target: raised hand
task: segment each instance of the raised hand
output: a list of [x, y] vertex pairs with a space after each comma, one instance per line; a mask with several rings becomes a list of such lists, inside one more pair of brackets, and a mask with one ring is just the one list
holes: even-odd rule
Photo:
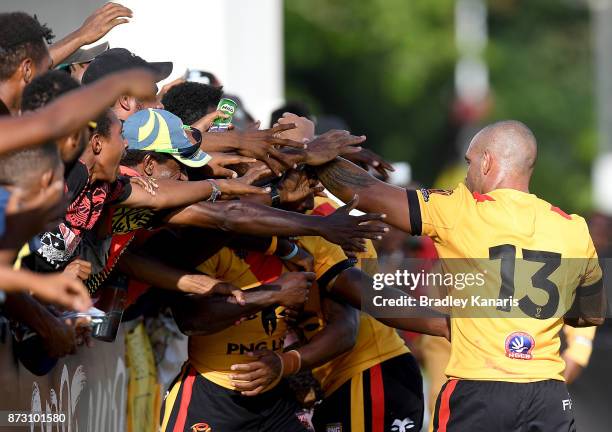
[[283, 115], [274, 126], [280, 125], [293, 124], [297, 127], [276, 134], [281, 138], [290, 139], [297, 142], [308, 142], [315, 138], [315, 126], [313, 122], [306, 117], [302, 117], [292, 113], [284, 113]]
[[271, 129], [259, 130], [254, 130], [250, 129], [240, 132], [230, 132], [227, 134], [236, 134], [238, 142], [237, 151], [241, 155], [258, 159], [267, 164], [274, 173], [279, 176], [288, 168], [293, 167], [294, 163], [276, 147], [287, 147], [303, 150], [307, 146], [302, 142], [298, 142], [288, 139], [278, 137], [277, 135], [285, 131], [296, 128], [294, 124], [277, 125]]
[[287, 203], [300, 202], [312, 194], [317, 194], [325, 189], [319, 183], [317, 179], [309, 178], [305, 171], [292, 169], [293, 170], [288, 171], [280, 182], [278, 187], [281, 203]]
[[220, 117], [225, 119], [229, 117], [229, 115], [219, 110], [215, 111], [207, 114], [201, 118], [191, 125], [192, 127], [196, 128], [202, 132], [207, 132], [210, 128], [212, 124], [215, 119]]
[[110, 30], [119, 25], [130, 22], [128, 18], [133, 17], [133, 13], [129, 8], [117, 3], [109, 2], [96, 10], [84, 21], [80, 28], [76, 31], [82, 45], [94, 43], [106, 35]]
[[339, 245], [351, 256], [356, 252], [362, 252], [366, 250], [365, 243], [365, 239], [372, 239], [379, 240], [390, 229], [379, 223], [367, 223], [374, 221], [383, 221], [386, 216], [383, 214], [373, 213], [369, 213], [359, 216], [351, 216], [350, 212], [356, 208], [359, 202], [359, 198], [356, 194], [351, 201], [331, 214], [324, 218], [321, 228], [321, 235], [329, 241]]
[[325, 133], [312, 140], [307, 144], [306, 159], [305, 163], [313, 166], [322, 165], [340, 156], [359, 152], [363, 149], [358, 145], [365, 141], [366, 136], [356, 136], [352, 135], [347, 131], [333, 130]]
[[[226, 167], [228, 166], [242, 164], [252, 164], [258, 161], [256, 159], [229, 153], [217, 152], [212, 152], [208, 154], [212, 157], [205, 168], [209, 170], [213, 177], [237, 178], [238, 176], [237, 172]], [[261, 171], [271, 173], [271, 171], [265, 167], [266, 169], [261, 168]]]

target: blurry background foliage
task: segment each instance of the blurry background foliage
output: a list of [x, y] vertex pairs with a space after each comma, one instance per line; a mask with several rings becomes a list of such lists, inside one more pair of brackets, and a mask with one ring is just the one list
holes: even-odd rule
[[[285, 0], [285, 40], [287, 100], [304, 100], [316, 114], [335, 114], [344, 118], [355, 133], [368, 135], [367, 145], [392, 161], [407, 160], [412, 164], [414, 179], [426, 185], [433, 184], [445, 168], [463, 158], [455, 140], [456, 131], [450, 115], [454, 97], [454, 67], [457, 54], [454, 39], [454, 0]], [[539, 159], [531, 191], [570, 212], [586, 212], [590, 210], [590, 167], [597, 150], [594, 102], [591, 30], [589, 12], [584, 3], [566, 0], [496, 0], [488, 2], [489, 43], [487, 53], [493, 104], [490, 112], [482, 123], [510, 118], [524, 121], [536, 134], [540, 147]]]

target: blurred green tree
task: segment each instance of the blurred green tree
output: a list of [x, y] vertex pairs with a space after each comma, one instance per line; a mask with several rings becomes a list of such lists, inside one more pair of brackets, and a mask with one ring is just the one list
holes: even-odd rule
[[[433, 183], [445, 166], [463, 157], [455, 143], [456, 132], [450, 114], [454, 99], [454, 66], [457, 54], [454, 39], [454, 0], [285, 0], [285, 41], [287, 98], [305, 101], [319, 114], [336, 114], [345, 119], [354, 132], [368, 135], [368, 145], [391, 160], [408, 160], [412, 165], [414, 178], [425, 184]], [[588, 9], [578, 2], [551, 0], [489, 0], [489, 45], [487, 50], [493, 105], [486, 122], [510, 118], [524, 121], [535, 133], [540, 144], [540, 157], [532, 187], [532, 191], [569, 211], [587, 211], [590, 206], [590, 166], [596, 151], [596, 141], [590, 20]]]

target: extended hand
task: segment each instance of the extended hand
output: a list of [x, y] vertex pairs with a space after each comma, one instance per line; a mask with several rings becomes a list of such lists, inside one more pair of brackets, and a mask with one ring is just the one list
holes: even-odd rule
[[83, 23], [77, 31], [77, 33], [81, 40], [82, 45], [94, 43], [106, 35], [110, 30], [119, 25], [130, 22], [127, 18], [131, 18], [133, 14], [129, 8], [117, 3], [109, 2], [93, 12]]
[[333, 130], [325, 133], [310, 141], [307, 145], [306, 164], [314, 166], [322, 165], [334, 159], [339, 156], [360, 152], [362, 148], [357, 146], [366, 140], [366, 136], [356, 136], [352, 135], [347, 131]]
[[365, 239], [374, 239], [379, 240], [390, 229], [378, 223], [367, 223], [373, 221], [383, 221], [386, 216], [384, 214], [372, 213], [368, 213], [361, 216], [351, 216], [349, 213], [357, 207], [359, 200], [357, 194], [351, 201], [331, 214], [325, 217], [321, 226], [321, 235], [329, 241], [336, 244], [340, 245], [348, 254], [352, 255], [356, 252], [361, 252], [365, 251]]

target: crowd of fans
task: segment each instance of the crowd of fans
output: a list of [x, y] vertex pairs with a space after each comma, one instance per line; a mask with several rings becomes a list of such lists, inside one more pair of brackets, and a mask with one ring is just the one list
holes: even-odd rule
[[[189, 337], [188, 361], [169, 391], [160, 418], [162, 430], [181, 430], [206, 421], [232, 431], [257, 423], [257, 430], [301, 430], [312, 427], [310, 420], [297, 418], [300, 411], [325, 395], [330, 402], [321, 406], [314, 420], [318, 431], [333, 423], [337, 403], [331, 397], [354, 376], [395, 357], [408, 362], [395, 365], [398, 374], [410, 375], [411, 424], [422, 422], [421, 377], [403, 342], [392, 329], [359, 312], [359, 283], [345, 284], [335, 292], [332, 283], [346, 268], [360, 268], [365, 278], [372, 270], [366, 260], [377, 256], [371, 242], [387, 233], [382, 214], [351, 215], [359, 197], [341, 207], [325, 192], [317, 177], [317, 168], [342, 155], [385, 179], [392, 166], [361, 145], [366, 139], [343, 130], [317, 130], [308, 113], [290, 113], [291, 105], [274, 112], [270, 127], [265, 129], [239, 103], [227, 130], [209, 130], [214, 121], [232, 116], [218, 109], [221, 98], [240, 99], [226, 94], [215, 76], [210, 84], [179, 79], [160, 89], [157, 84], [172, 73], [172, 62], [148, 62], [126, 49], [103, 44], [85, 50], [116, 26], [127, 23], [133, 12], [120, 4], [108, 3], [90, 15], [78, 29], [54, 44], [52, 30], [24, 12], [0, 13], [0, 268], [2, 315], [10, 321], [19, 362], [38, 376], [49, 372], [60, 358], [91, 348], [92, 337], [111, 342], [117, 334], [119, 320], [126, 322], [157, 314], [168, 308], [181, 333]], [[202, 381], [190, 401], [179, 394], [195, 375]], [[387, 337], [384, 349], [376, 345], [376, 337]], [[344, 399], [344, 409], [350, 409], [350, 398]], [[293, 377], [291, 391], [284, 379]]]
[[[436, 259], [432, 241], [408, 236], [393, 228], [390, 236], [382, 213], [354, 214], [359, 197], [343, 205], [322, 186], [322, 168], [341, 156], [386, 181], [393, 166], [363, 146], [366, 137], [347, 133], [338, 119], [315, 120], [303, 103], [292, 103], [273, 111], [268, 129], [248, 113], [237, 96], [226, 94], [219, 79], [208, 72], [209, 84], [180, 78], [160, 88], [158, 84], [172, 73], [172, 62], [148, 62], [127, 49], [101, 44], [85, 50], [118, 25], [127, 23], [133, 12], [119, 4], [109, 2], [89, 16], [77, 30], [54, 44], [52, 30], [24, 12], [0, 13], [0, 300], [2, 317], [10, 321], [17, 359], [32, 373], [44, 376], [62, 358], [92, 347], [92, 338], [112, 342], [119, 331], [119, 322], [146, 322], [154, 346], [161, 321], [175, 342], [185, 341], [185, 357], [170, 363], [168, 376], [162, 377], [169, 341], [158, 354], [159, 380], [167, 391], [158, 417], [161, 431], [266, 431], [419, 430], [425, 417], [422, 379], [417, 363], [395, 328], [427, 334], [421, 341], [407, 335], [408, 345], [431, 372], [433, 401], [444, 380], [443, 371], [449, 356], [448, 331], [446, 319], [375, 319], [360, 311], [362, 288], [371, 286], [371, 276], [379, 270], [374, 242], [383, 256], [381, 268], [395, 269], [407, 258]], [[573, 339], [581, 341], [566, 351], [566, 379], [571, 382], [588, 360], [594, 328], [585, 333], [567, 334], [569, 348]], [[221, 108], [226, 98], [239, 102], [233, 114]], [[364, 179], [346, 174], [343, 183], [359, 185]], [[227, 129], [212, 126], [231, 120]]]

